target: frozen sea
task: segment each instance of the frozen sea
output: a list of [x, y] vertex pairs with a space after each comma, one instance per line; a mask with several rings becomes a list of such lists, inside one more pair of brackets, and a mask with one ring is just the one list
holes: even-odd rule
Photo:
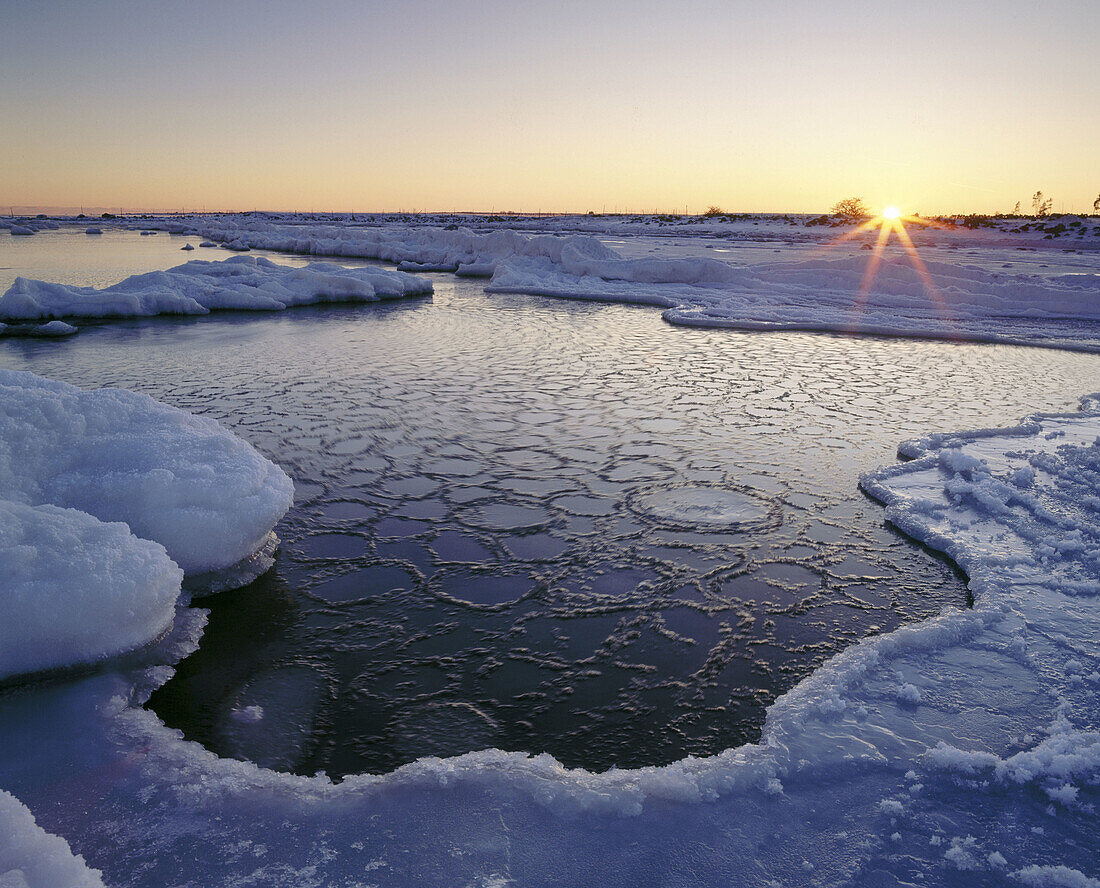
[[[296, 502], [276, 528], [282, 544], [273, 569], [251, 585], [194, 604], [210, 613], [196, 651], [177, 664], [175, 676], [157, 686], [143, 713], [224, 758], [306, 776], [382, 775], [425, 757], [493, 750], [549, 754], [566, 767], [599, 773], [707, 757], [759, 740], [767, 707], [838, 652], [863, 639], [973, 604], [964, 574], [885, 522], [881, 505], [861, 492], [860, 475], [894, 462], [900, 441], [933, 433], [1014, 425], [1024, 414], [1072, 412], [1080, 396], [1100, 388], [1100, 355], [1013, 345], [675, 327], [649, 307], [486, 292], [484, 280], [417, 271], [434, 283], [433, 296], [361, 306], [310, 306], [279, 313], [93, 322], [67, 341], [2, 340], [0, 365], [88, 387], [119, 386], [211, 418], [255, 446], [292, 476]], [[557, 862], [535, 878], [531, 859], [515, 872], [498, 827], [483, 829], [486, 816], [517, 836], [558, 829], [553, 803], [531, 813], [479, 786], [472, 824], [457, 826], [455, 799], [433, 810], [436, 789], [403, 801], [408, 832], [385, 800], [372, 815], [384, 822], [375, 838], [328, 837], [295, 808], [294, 833], [309, 832], [302, 859], [272, 864], [256, 835], [237, 838], [236, 853], [220, 875], [219, 863], [204, 859], [195, 810], [180, 811], [175, 839], [165, 832], [146, 852], [125, 836], [115, 855], [125, 796], [103, 776], [43, 783], [40, 772], [54, 765], [81, 771], [133, 753], [133, 738], [97, 741], [92, 763], [65, 763], [66, 749], [26, 749], [0, 765], [0, 782], [112, 884], [583, 884], [598, 867]], [[19, 275], [73, 285], [105, 287], [127, 275], [170, 267], [194, 254], [180, 251], [202, 239], [107, 229], [44, 231], [27, 239], [0, 234], [0, 292]], [[57, 718], [59, 731], [135, 664], [0, 692], [0, 718], [9, 749], [37, 735], [32, 720]], [[779, 862], [742, 882], [703, 853], [697, 870], [677, 857], [653, 884], [752, 884], [781, 871], [813, 883], [803, 862]], [[600, 828], [622, 855], [649, 826], [612, 814]], [[168, 789], [120, 780], [158, 806], [156, 822], [170, 834], [173, 804], [159, 798]], [[384, 852], [428, 844], [424, 869], [395, 867]], [[789, 245], [748, 241], [746, 261]], [[305, 265], [302, 256], [256, 251], [283, 264]], [[202, 260], [232, 255], [221, 248], [196, 249]], [[639, 255], [663, 248], [659, 241], [633, 243]], [[840, 883], [854, 871], [846, 861], [828, 883]], [[1074, 256], [1069, 268], [1092, 268], [1092, 258]]]

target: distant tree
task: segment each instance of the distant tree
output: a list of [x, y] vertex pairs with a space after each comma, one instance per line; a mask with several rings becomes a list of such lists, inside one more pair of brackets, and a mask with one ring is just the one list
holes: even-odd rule
[[1099, 195], [1093, 204], [1093, 209], [1094, 213], [1100, 214], [1100, 196]]
[[724, 215], [724, 211], [718, 206], [711, 204], [703, 214], [704, 217], [715, 217]]
[[1021, 202], [1017, 201], [1011, 215], [1017, 216], [1020, 215], [1021, 206]]
[[871, 213], [860, 197], [851, 197], [839, 201], [832, 207], [831, 212], [834, 216], [839, 216], [852, 221], [863, 219], [870, 217]]
[[1051, 198], [1044, 198], [1043, 191], [1038, 191], [1033, 195], [1032, 202], [1035, 217], [1043, 217], [1049, 214], [1053, 203]]

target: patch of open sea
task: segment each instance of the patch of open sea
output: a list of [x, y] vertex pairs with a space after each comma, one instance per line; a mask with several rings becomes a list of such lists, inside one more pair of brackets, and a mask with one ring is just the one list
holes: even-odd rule
[[[671, 327], [651, 308], [485, 294], [481, 282], [435, 275], [435, 297], [392, 303], [90, 325], [70, 341], [2, 341], [0, 364], [88, 386], [123, 386], [220, 421], [285, 468], [296, 482], [296, 504], [276, 529], [283, 542], [274, 570], [247, 588], [200, 600], [212, 613], [200, 647], [149, 703], [164, 720], [218, 753], [301, 774], [380, 772], [424, 755], [449, 755], [487, 747], [551, 753], [569, 766], [625, 768], [711, 754], [758, 737], [766, 706], [828, 657], [861, 638], [966, 602], [966, 588], [954, 569], [884, 525], [881, 508], [857, 490], [858, 473], [894, 460], [899, 440], [931, 431], [1013, 423], [1028, 411], [1073, 409], [1078, 395], [1098, 387], [1100, 356], [1014, 347], [787, 333], [759, 334]], [[131, 231], [97, 248], [124, 251], [139, 235]]]

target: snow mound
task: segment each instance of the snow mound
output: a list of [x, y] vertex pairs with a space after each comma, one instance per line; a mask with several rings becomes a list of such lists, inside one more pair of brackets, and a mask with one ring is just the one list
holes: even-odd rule
[[30, 811], [17, 798], [0, 789], [0, 884], [6, 888], [105, 888], [100, 873], [86, 866], [81, 855], [74, 856], [65, 840], [40, 828]]
[[104, 523], [83, 512], [46, 505], [36, 507], [0, 499], [0, 626], [0, 679], [17, 674], [92, 662], [139, 646], [156, 637], [171, 624], [183, 574], [159, 544], [135, 537], [123, 523]]
[[502, 293], [514, 292], [568, 298], [657, 305], [665, 308], [664, 319], [681, 325], [759, 330], [800, 330], [1023, 343], [1100, 350], [1100, 275], [1070, 274], [1047, 277], [996, 273], [950, 263], [928, 261], [919, 268], [906, 256], [825, 258], [734, 267], [711, 259], [656, 260], [588, 259], [563, 253], [560, 262], [543, 257], [514, 256], [499, 264], [486, 291]]
[[159, 543], [188, 575], [226, 569], [264, 547], [272, 528], [292, 504], [293, 486], [285, 472], [212, 420], [198, 417], [138, 393], [114, 389], [88, 391], [23, 372], [0, 370], [0, 497], [32, 505], [49, 504], [78, 509], [104, 521], [124, 521], [136, 536]]
[[432, 293], [431, 281], [400, 272], [377, 268], [348, 268], [326, 263], [314, 263], [301, 268], [280, 265], [260, 257], [238, 256], [221, 261], [193, 261], [168, 270], [136, 275], [101, 290], [19, 278], [0, 299], [0, 319], [19, 320], [71, 317], [140, 317], [164, 314], [199, 315], [215, 310], [249, 310], [272, 311], [321, 302], [373, 302]]
[[[542, 258], [582, 274], [595, 263], [615, 260], [618, 255], [594, 238], [581, 235], [562, 237], [550, 235], [530, 235], [509, 229], [497, 229], [482, 234], [460, 226], [390, 225], [370, 229], [328, 225], [295, 225], [229, 220], [200, 224], [201, 233], [233, 249], [262, 249], [320, 256], [372, 259], [392, 262], [404, 271], [450, 271], [464, 276], [491, 277], [501, 262], [512, 257]], [[640, 260], [639, 268], [662, 280], [669, 272], [660, 270], [670, 261], [673, 269], [682, 260]], [[705, 258], [712, 274], [722, 275], [727, 265]]]

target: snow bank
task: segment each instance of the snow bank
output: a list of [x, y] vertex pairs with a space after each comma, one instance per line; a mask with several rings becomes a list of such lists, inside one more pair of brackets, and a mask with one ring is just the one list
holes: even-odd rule
[[[787, 329], [1020, 343], [1100, 351], [1100, 274], [1035, 275], [1002, 273], [926, 259], [927, 278], [900, 248], [889, 247], [867, 281], [868, 264], [878, 262], [869, 251], [852, 256], [736, 266], [710, 257], [662, 258], [625, 258], [594, 237], [580, 234], [528, 234], [502, 227], [479, 233], [465, 227], [387, 223], [370, 227], [270, 222], [222, 218], [196, 221], [196, 230], [235, 249], [251, 248], [324, 256], [366, 258], [392, 262], [405, 271], [448, 271], [463, 275], [492, 277], [486, 290], [655, 305], [665, 309], [664, 318], [676, 324], [756, 330]], [[546, 225], [593, 226], [593, 222], [550, 221]]]
[[528, 235], [507, 228], [480, 233], [458, 226], [400, 225], [371, 228], [317, 225], [302, 226], [245, 221], [219, 220], [199, 225], [202, 236], [212, 238], [233, 249], [262, 249], [319, 256], [371, 259], [392, 262], [405, 271], [447, 271], [466, 276], [491, 276], [500, 262], [513, 256], [542, 257], [556, 263], [589, 262], [616, 258], [615, 254], [594, 238], [585, 236]]
[[183, 576], [160, 544], [136, 538], [125, 524], [102, 522], [84, 512], [47, 505], [32, 506], [0, 499], [0, 677], [95, 661], [143, 645], [163, 632], [171, 623]]
[[74, 856], [64, 839], [48, 833], [39, 827], [30, 811], [18, 799], [0, 789], [0, 884], [6, 888], [105, 888], [100, 873], [87, 867], [79, 855]]
[[33, 505], [46, 503], [78, 509], [104, 521], [124, 521], [137, 537], [158, 542], [187, 574], [202, 573], [230, 567], [260, 549], [292, 501], [293, 484], [283, 471], [215, 422], [154, 401], [146, 395], [115, 389], [88, 391], [23, 372], [0, 370], [0, 497]]
[[272, 311], [321, 302], [371, 302], [431, 293], [431, 283], [425, 279], [381, 268], [348, 268], [319, 262], [300, 268], [279, 265], [263, 258], [239, 256], [218, 262], [193, 261], [166, 271], [140, 274], [103, 289], [78, 287], [19, 278], [0, 299], [0, 319], [19, 320], [70, 317], [134, 317], [164, 314], [200, 315], [215, 310], [255, 310]]
[[546, 258], [513, 257], [498, 265], [487, 290], [595, 300], [650, 304], [663, 307], [666, 320], [683, 325], [761, 330], [794, 329], [882, 335], [1011, 342], [1100, 350], [1100, 275], [1077, 274], [1048, 277], [996, 273], [945, 262], [925, 261], [926, 278], [906, 255], [884, 257], [868, 280], [869, 255], [734, 267], [711, 259], [656, 260], [587, 259], [565, 254], [559, 263]]

